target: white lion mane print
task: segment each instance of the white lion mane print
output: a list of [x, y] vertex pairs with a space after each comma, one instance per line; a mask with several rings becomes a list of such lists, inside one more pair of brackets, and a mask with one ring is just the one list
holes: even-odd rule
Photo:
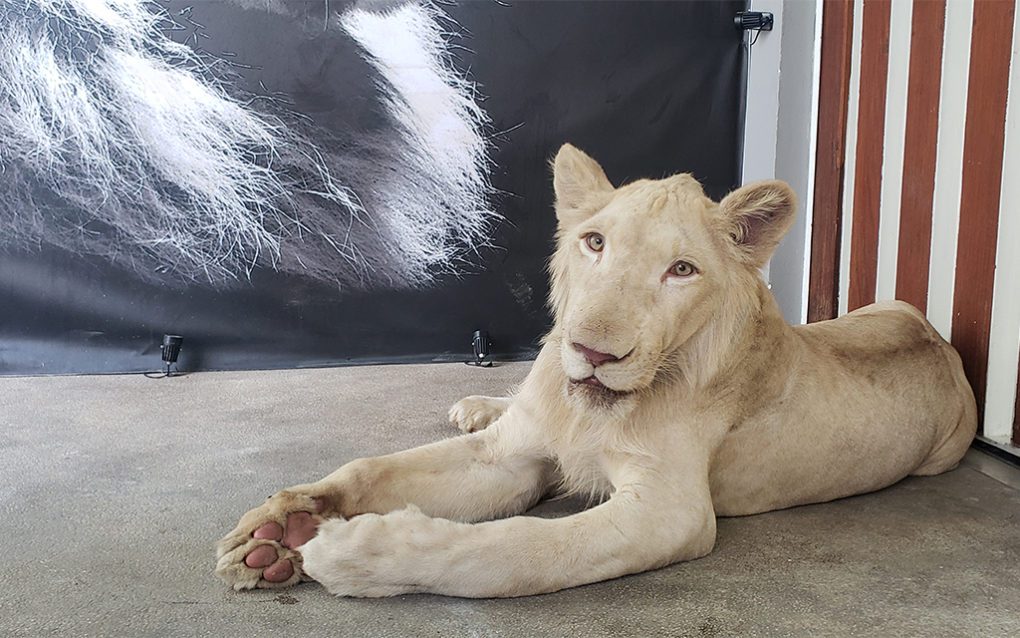
[[[328, 131], [289, 109], [286, 96], [245, 94], [231, 85], [232, 62], [170, 37], [182, 23], [159, 2], [147, 0], [0, 0], [0, 247], [23, 249], [49, 244], [78, 254], [101, 256], [147, 280], [223, 285], [248, 279], [255, 268], [270, 268], [348, 287], [425, 287], [441, 275], [460, 272], [463, 261], [487, 241], [497, 216], [492, 209], [485, 113], [479, 105], [474, 84], [452, 65], [450, 21], [435, 4], [414, 0], [337, 9], [324, 0], [320, 28], [331, 37], [354, 39], [364, 59], [379, 73], [378, 96], [390, 121], [390, 131]], [[247, 9], [287, 15], [288, 5], [283, 0], [232, 0]]]

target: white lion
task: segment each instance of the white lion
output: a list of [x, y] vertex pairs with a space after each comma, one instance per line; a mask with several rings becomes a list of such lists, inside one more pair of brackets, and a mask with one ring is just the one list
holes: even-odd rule
[[[247, 514], [219, 544], [218, 573], [236, 588], [289, 586], [307, 575], [338, 596], [380, 596], [424, 592], [469, 597], [519, 596], [554, 591], [701, 557], [713, 550], [717, 516], [745, 515], [875, 491], [910, 475], [935, 475], [955, 467], [976, 433], [976, 403], [957, 354], [915, 309], [901, 301], [875, 304], [833, 321], [793, 327], [785, 323], [759, 272], [794, 218], [795, 196], [786, 184], [775, 181], [750, 184], [714, 204], [688, 174], [613, 188], [596, 162], [568, 144], [556, 156], [554, 171], [559, 242], [551, 264], [554, 325], [528, 377], [511, 399], [468, 397], [450, 411], [462, 429], [480, 431], [392, 455], [352, 461], [321, 481], [284, 490]], [[566, 518], [544, 519], [520, 515], [556, 486], [609, 495], [602, 504]]]

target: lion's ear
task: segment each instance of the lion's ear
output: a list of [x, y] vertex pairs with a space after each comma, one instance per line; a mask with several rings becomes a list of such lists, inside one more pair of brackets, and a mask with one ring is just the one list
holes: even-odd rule
[[796, 206], [796, 195], [789, 185], [778, 179], [751, 183], [732, 192], [720, 202], [720, 211], [724, 230], [735, 245], [742, 261], [759, 268], [764, 266], [794, 221]]
[[614, 190], [600, 165], [584, 152], [569, 144], [564, 144], [558, 152], [553, 162], [553, 178], [556, 201], [556, 213], [561, 227], [573, 225], [582, 221], [595, 212], [602, 204], [606, 195]]

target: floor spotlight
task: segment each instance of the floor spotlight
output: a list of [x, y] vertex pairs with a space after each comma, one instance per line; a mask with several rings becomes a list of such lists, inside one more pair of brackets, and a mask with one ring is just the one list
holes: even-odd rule
[[183, 337], [179, 335], [164, 334], [161, 348], [161, 356], [166, 368], [166, 377], [171, 376], [171, 365], [177, 362], [183, 341]]
[[490, 367], [494, 364], [490, 358], [491, 343], [487, 332], [483, 331], [474, 331], [472, 339], [472, 347], [475, 359], [468, 364], [482, 367]]

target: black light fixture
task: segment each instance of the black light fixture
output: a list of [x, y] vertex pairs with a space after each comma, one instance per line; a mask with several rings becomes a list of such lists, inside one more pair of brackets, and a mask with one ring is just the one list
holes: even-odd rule
[[171, 376], [171, 365], [177, 362], [182, 347], [183, 337], [179, 335], [164, 334], [161, 347], [161, 356], [166, 368], [166, 372], [165, 376]]
[[734, 18], [734, 24], [737, 29], [741, 31], [754, 31], [754, 35], [748, 44], [749, 47], [754, 45], [762, 31], [772, 31], [774, 24], [774, 16], [771, 12], [748, 11], [739, 11]]
[[774, 15], [770, 12], [748, 11], [741, 11], [736, 13], [734, 20], [735, 27], [739, 30], [769, 31], [773, 30], [774, 20]]
[[466, 363], [480, 367], [492, 367], [493, 363], [490, 358], [491, 341], [489, 339], [488, 333], [484, 331], [478, 330], [473, 333], [472, 340], [472, 349], [475, 357], [474, 361]]

